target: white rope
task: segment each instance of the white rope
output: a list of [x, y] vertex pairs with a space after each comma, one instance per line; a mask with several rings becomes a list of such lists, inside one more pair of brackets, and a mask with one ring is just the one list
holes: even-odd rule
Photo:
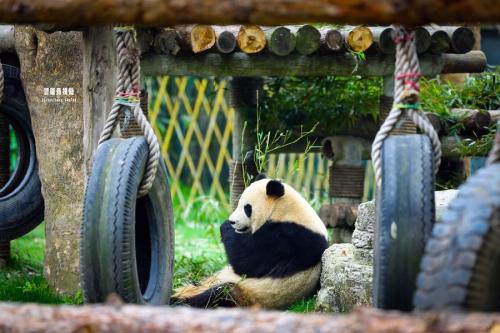
[[139, 87], [140, 75], [140, 63], [139, 52], [136, 43], [135, 32], [134, 28], [124, 27], [115, 28], [116, 35], [117, 57], [118, 68], [116, 96], [100, 137], [99, 144], [103, 143], [111, 137], [121, 112], [132, 110], [136, 121], [143, 133], [149, 146], [149, 154], [145, 174], [142, 180], [138, 193], [139, 197], [146, 195], [150, 190], [154, 181], [160, 157], [159, 143], [153, 130], [142, 110], [140, 104], [140, 91]]
[[420, 71], [418, 57], [416, 50], [414, 33], [407, 31], [404, 27], [396, 26], [394, 39], [396, 43], [395, 84], [394, 103], [392, 109], [377, 133], [372, 146], [372, 158], [377, 186], [380, 188], [382, 180], [381, 153], [383, 142], [389, 135], [391, 131], [404, 114], [413, 121], [418, 128], [424, 133], [430, 137], [433, 148], [433, 160], [435, 169], [434, 172], [437, 173], [441, 160], [441, 146], [439, 138], [436, 132], [427, 118], [420, 109], [419, 104], [419, 86], [418, 82], [420, 75]]

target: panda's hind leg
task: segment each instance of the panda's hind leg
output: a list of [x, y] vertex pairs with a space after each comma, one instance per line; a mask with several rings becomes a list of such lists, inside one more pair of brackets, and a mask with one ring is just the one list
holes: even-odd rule
[[242, 278], [235, 274], [230, 267], [226, 267], [215, 275], [204, 280], [198, 285], [187, 285], [177, 289], [172, 297], [172, 301], [171, 304], [186, 304], [195, 307], [203, 308], [220, 306], [225, 307], [232, 307], [237, 306], [237, 303], [233, 297], [237, 282]]
[[219, 284], [208, 289], [200, 293], [184, 300], [187, 302], [185, 303], [193, 307], [202, 308], [227, 307], [235, 307], [238, 305], [232, 295], [232, 291], [235, 287], [234, 283], [227, 283]]

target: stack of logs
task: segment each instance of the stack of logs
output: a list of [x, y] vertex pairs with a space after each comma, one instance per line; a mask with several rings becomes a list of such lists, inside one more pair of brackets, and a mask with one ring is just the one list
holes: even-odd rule
[[[240, 52], [251, 54], [266, 52], [280, 56], [286, 56], [294, 52], [303, 55], [309, 55], [314, 53], [364, 52], [364, 51], [391, 55], [395, 53], [395, 45], [392, 37], [393, 27], [346, 26], [339, 28], [330, 26], [316, 27], [311, 25], [291, 26], [265, 27], [253, 25], [228, 26], [191, 25], [157, 29], [143, 29], [139, 30], [141, 45], [141, 52], [145, 53], [153, 49], [156, 53], [173, 55], [182, 54], [195, 54], [203, 52], [216, 52], [222, 54], [228, 54], [234, 52]], [[417, 52], [422, 53], [428, 52], [433, 54], [452, 53], [464, 54], [472, 50], [475, 40], [472, 31], [466, 27], [452, 26], [427, 26], [416, 28]]]

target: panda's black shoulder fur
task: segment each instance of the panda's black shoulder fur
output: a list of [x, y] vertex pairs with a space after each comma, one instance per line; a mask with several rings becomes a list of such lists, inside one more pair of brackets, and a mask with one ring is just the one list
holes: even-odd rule
[[323, 235], [314, 232], [298, 224], [291, 222], [278, 222], [268, 221], [253, 234], [249, 233], [242, 234], [236, 233], [227, 220], [221, 226], [221, 236], [229, 263], [237, 274], [252, 278], [271, 277], [276, 278], [287, 277], [312, 267], [319, 263], [324, 250], [328, 247], [327, 241]]

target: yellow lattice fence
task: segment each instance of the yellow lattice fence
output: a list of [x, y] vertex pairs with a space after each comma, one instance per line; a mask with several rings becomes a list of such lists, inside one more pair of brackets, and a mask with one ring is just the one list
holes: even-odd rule
[[[230, 107], [227, 98], [227, 82], [187, 77], [175, 77], [162, 76], [145, 78], [149, 96], [149, 118], [160, 141], [162, 155], [165, 160], [170, 178], [172, 196], [182, 207], [186, 207], [200, 196], [210, 196], [221, 202], [225, 207], [229, 207], [229, 167], [231, 159], [231, 141], [233, 126], [234, 109]], [[309, 198], [323, 196], [327, 188], [327, 165], [318, 154], [310, 154], [306, 157], [302, 154], [271, 155], [268, 170], [269, 175], [284, 179], [296, 188], [300, 190]]]

